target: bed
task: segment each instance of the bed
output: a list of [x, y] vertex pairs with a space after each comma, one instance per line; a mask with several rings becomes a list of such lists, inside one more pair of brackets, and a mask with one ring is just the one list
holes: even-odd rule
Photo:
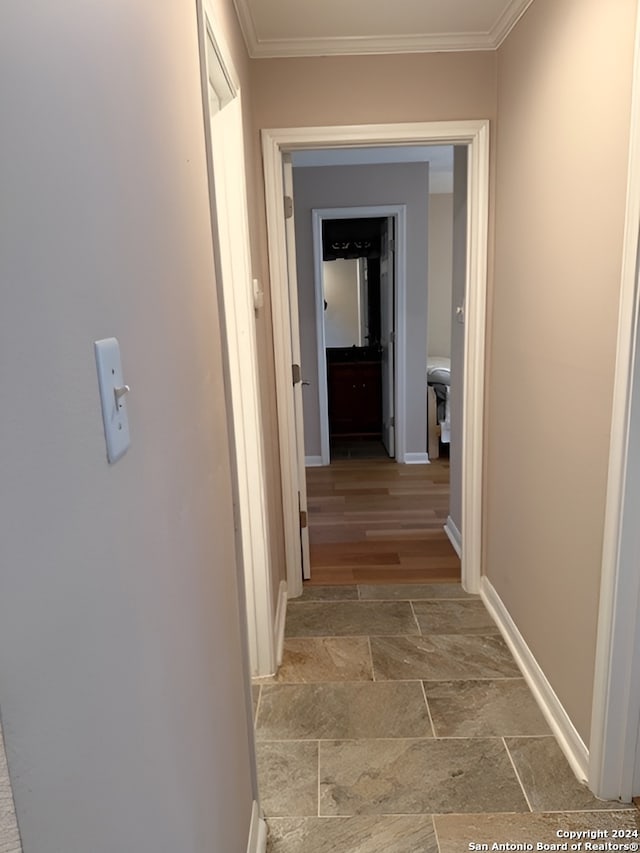
[[450, 375], [451, 371], [450, 358], [439, 356], [428, 356], [427, 363], [427, 446], [429, 458], [439, 458], [439, 443], [450, 443]]

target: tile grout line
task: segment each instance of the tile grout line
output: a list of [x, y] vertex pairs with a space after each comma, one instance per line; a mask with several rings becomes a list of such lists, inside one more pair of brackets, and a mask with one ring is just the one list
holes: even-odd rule
[[438, 853], [441, 853], [441, 848], [434, 814], [430, 814], [434, 835], [437, 847]]
[[422, 637], [422, 630], [415, 611], [413, 600], [409, 600], [409, 603], [414, 620], [418, 631], [418, 635]]
[[377, 683], [373, 658], [371, 642], [371, 636], [367, 634], [367, 642], [368, 646], [370, 663], [371, 665], [372, 683]]
[[425, 685], [423, 680], [420, 680], [420, 682], [424, 699], [429, 719], [432, 731], [433, 737], [436, 738], [438, 737], [436, 733], [435, 727], [431, 713], [426, 693]]
[[502, 741], [514, 771], [517, 779], [522, 791], [527, 805], [529, 809], [530, 813], [534, 813], [523, 783], [514, 761], [512, 756], [506, 743], [505, 735], [501, 737]]
[[321, 785], [320, 774], [320, 740], [317, 740], [317, 816], [321, 818], [320, 809], [320, 789]]
[[[256, 742], [262, 744], [289, 744], [298, 743], [305, 744], [329, 742], [351, 743], [364, 741], [373, 742], [383, 741], [388, 742], [415, 741], [431, 743], [453, 741], [498, 741], [504, 739], [500, 736], [492, 735], [473, 737], [468, 736], [406, 735], [397, 736], [389, 735], [375, 737], [333, 736], [319, 737], [317, 735], [308, 737], [278, 738], [271, 737], [257, 740]], [[631, 807], [618, 809], [624, 811], [630, 810], [635, 807]], [[597, 809], [586, 809], [593, 811], [601, 811]]]

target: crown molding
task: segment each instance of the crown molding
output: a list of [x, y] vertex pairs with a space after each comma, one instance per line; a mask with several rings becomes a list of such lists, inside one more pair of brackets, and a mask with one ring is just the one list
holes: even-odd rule
[[533, 0], [511, 0], [511, 2], [500, 16], [490, 31], [490, 35], [496, 50], [500, 46], [533, 2]]
[[255, 24], [250, 8], [248, 0], [233, 0], [236, 11], [249, 56], [251, 58], [257, 58], [258, 41]]
[[250, 0], [233, 0], [250, 58], [268, 58], [343, 55], [439, 52], [474, 51], [488, 51], [497, 49], [534, 0], [512, 0], [488, 33], [469, 32], [438, 34], [415, 34], [391, 36], [320, 37], [284, 39], [259, 39], [251, 12]]
[[493, 50], [495, 47], [487, 34], [469, 33], [465, 34], [425, 34], [373, 37], [342, 37], [258, 40], [254, 45], [248, 46], [251, 58], [263, 58], [350, 55], [393, 54]]

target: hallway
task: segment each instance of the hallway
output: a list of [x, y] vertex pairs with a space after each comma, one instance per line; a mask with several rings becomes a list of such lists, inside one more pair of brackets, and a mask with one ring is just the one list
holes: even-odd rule
[[253, 685], [261, 797], [269, 828], [269, 853], [457, 853], [470, 850], [469, 844], [518, 843], [563, 843], [559, 830], [615, 830], [640, 830], [636, 809], [597, 800], [576, 780], [522, 678], [509, 651], [478, 597], [467, 595], [456, 582], [435, 584], [307, 586], [301, 599], [289, 602], [283, 664], [276, 677]]

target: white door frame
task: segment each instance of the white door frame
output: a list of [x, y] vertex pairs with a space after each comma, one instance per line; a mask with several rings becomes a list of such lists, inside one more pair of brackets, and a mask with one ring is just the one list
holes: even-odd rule
[[322, 224], [325, 219], [379, 218], [394, 216], [396, 223], [396, 241], [394, 281], [395, 340], [394, 393], [395, 402], [396, 458], [398, 462], [406, 462], [406, 307], [406, 205], [372, 205], [359, 207], [312, 209], [312, 218], [314, 261], [314, 277], [316, 304], [316, 331], [318, 362], [318, 386], [322, 466], [330, 464], [330, 449], [328, 403], [328, 388], [325, 351], [326, 347], [325, 339], [323, 295]]
[[[222, 295], [220, 309], [223, 322], [226, 391], [229, 399], [231, 415], [229, 429], [235, 456], [232, 469], [240, 532], [239, 539], [243, 568], [251, 675], [271, 675], [277, 667], [274, 605], [271, 589], [270, 553], [266, 509], [266, 483], [262, 437], [256, 338], [248, 222], [241, 99], [239, 80], [208, 0], [204, 0], [202, 44], [204, 122], [213, 236], [218, 249], [215, 259]], [[206, 43], [209, 37], [234, 98], [212, 117], [208, 97], [209, 76]]]
[[640, 254], [640, 9], [639, 2], [635, 45], [625, 229], [623, 249], [616, 366], [611, 433], [595, 675], [589, 754], [589, 786], [598, 797], [627, 801], [640, 793], [639, 765], [640, 681], [640, 495], [640, 351], [638, 258]]
[[479, 593], [481, 566], [483, 430], [489, 186], [489, 122], [485, 120], [376, 125], [265, 129], [262, 135], [271, 290], [279, 438], [281, 451], [281, 475], [283, 496], [286, 569], [290, 596], [299, 595], [302, 587], [298, 512], [294, 498], [297, 493], [297, 473], [290, 449], [295, 447], [295, 426], [291, 388], [290, 297], [288, 284], [282, 158], [284, 153], [302, 149], [352, 147], [356, 146], [436, 144], [467, 145], [469, 155], [466, 296], [462, 470], [462, 582], [469, 592]]

